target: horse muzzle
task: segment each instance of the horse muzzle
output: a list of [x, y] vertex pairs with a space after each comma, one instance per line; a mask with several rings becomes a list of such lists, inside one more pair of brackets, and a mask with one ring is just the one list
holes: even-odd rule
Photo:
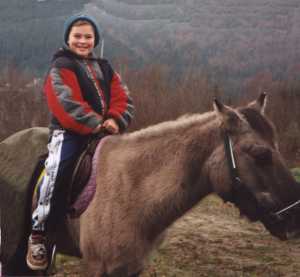
[[297, 201], [276, 212], [272, 212], [265, 214], [261, 220], [264, 225], [269, 231], [273, 235], [277, 237], [282, 240], [294, 239], [300, 237], [300, 201]]

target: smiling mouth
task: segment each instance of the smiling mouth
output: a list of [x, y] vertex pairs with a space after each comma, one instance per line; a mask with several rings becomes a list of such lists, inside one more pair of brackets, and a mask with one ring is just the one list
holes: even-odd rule
[[75, 44], [74, 45], [75, 47], [79, 49], [89, 49], [90, 48], [89, 45]]

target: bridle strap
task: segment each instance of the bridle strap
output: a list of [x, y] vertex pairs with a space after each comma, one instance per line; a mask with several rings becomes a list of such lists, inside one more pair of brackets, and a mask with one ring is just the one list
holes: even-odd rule
[[240, 179], [239, 175], [236, 161], [234, 156], [232, 140], [227, 132], [225, 132], [224, 137], [224, 143], [225, 153], [230, 173], [232, 182], [232, 187], [231, 191], [227, 197], [225, 195], [225, 201], [228, 201], [240, 207], [242, 199], [247, 199], [252, 202], [252, 205], [255, 206], [259, 214], [265, 216], [266, 214], [263, 208], [257, 200], [256, 196], [250, 189], [249, 185], [246, 184]]
[[224, 142], [225, 154], [227, 158], [229, 168], [231, 177], [234, 182], [237, 180], [240, 180], [238, 174], [238, 172], [235, 159], [234, 156], [232, 144], [232, 142], [229, 135], [228, 136], [227, 131], [224, 136]]
[[[243, 190], [247, 190], [248, 195], [252, 194], [247, 187], [243, 187], [242, 181], [239, 177], [237, 166], [233, 151], [232, 141], [230, 137], [227, 132], [225, 132], [224, 137], [224, 145], [226, 158], [227, 160], [233, 187], [231, 195], [231, 197], [225, 197], [225, 201], [227, 201], [235, 203], [236, 201], [235, 196], [239, 189], [243, 188]], [[300, 206], [300, 200], [298, 200], [291, 204], [276, 212], [268, 214], [271, 216], [273, 213], [273, 216], [281, 216], [285, 214], [291, 210]], [[254, 195], [252, 195], [254, 198], [255, 199]]]
[[232, 182], [232, 189], [230, 195], [225, 196], [225, 201], [228, 201], [234, 203], [236, 202], [236, 195], [239, 189], [243, 186], [240, 178], [239, 177], [236, 160], [235, 159], [233, 151], [232, 141], [230, 137], [227, 132], [225, 132], [224, 137], [224, 144], [225, 154]]

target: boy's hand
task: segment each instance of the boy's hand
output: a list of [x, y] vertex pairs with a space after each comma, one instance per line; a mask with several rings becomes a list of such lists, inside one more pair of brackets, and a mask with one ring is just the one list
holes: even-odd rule
[[102, 124], [99, 124], [94, 130], [93, 128], [92, 134], [97, 134], [98, 133], [104, 128]]
[[108, 118], [110, 119], [105, 120], [103, 124], [102, 123], [102, 127], [104, 127], [109, 133], [114, 134], [118, 134], [119, 132], [119, 127], [117, 123], [113, 118]]

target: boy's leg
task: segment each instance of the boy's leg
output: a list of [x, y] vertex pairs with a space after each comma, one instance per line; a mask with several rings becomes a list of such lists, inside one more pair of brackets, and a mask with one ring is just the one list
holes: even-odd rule
[[61, 156], [64, 139], [64, 131], [54, 131], [53, 135], [48, 145], [48, 156], [45, 162], [45, 174], [41, 182], [39, 193], [37, 206], [33, 213], [32, 218], [32, 232], [29, 238], [28, 245], [27, 259], [27, 263], [30, 268], [34, 270], [42, 270], [46, 269], [48, 265], [47, 252], [45, 244], [45, 223], [50, 211], [51, 200], [60, 164], [61, 164]]
[[54, 189], [64, 173], [65, 169], [72, 159], [74, 159], [82, 146], [82, 139], [77, 136], [71, 135], [67, 132], [63, 130], [58, 130], [53, 132], [53, 135], [49, 144], [48, 145], [48, 157], [45, 163], [45, 174], [41, 182], [38, 199], [37, 207], [33, 213], [32, 218], [32, 232], [30, 236], [28, 244], [27, 263], [30, 268], [34, 270], [42, 270], [47, 268], [48, 264], [46, 247], [45, 246], [45, 227], [49, 216], [53, 195]]

